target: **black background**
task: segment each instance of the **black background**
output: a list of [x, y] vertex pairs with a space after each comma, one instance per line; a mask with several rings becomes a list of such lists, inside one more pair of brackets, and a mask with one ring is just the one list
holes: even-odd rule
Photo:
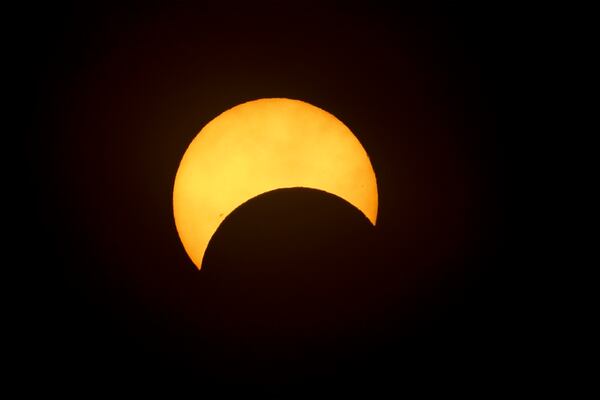
[[[24, 111], [25, 186], [18, 201], [32, 219], [20, 224], [20, 269], [27, 272], [26, 286], [20, 291], [18, 312], [24, 345], [19, 367], [51, 385], [114, 388], [126, 382], [142, 389], [174, 381], [196, 387], [199, 392], [273, 393], [398, 391], [415, 382], [438, 388], [448, 385], [498, 384], [511, 348], [513, 300], [506, 284], [512, 272], [506, 262], [506, 140], [499, 121], [504, 101], [506, 36], [500, 12], [491, 6], [457, 5], [384, 6], [359, 3], [327, 4], [171, 4], [147, 2], [122, 4], [66, 3], [16, 11], [17, 79]], [[378, 179], [380, 210], [375, 228], [352, 206], [326, 193], [309, 190], [282, 190], [257, 197], [231, 214], [211, 241], [202, 271], [197, 271], [181, 247], [173, 222], [171, 197], [174, 178], [182, 153], [200, 129], [219, 113], [242, 102], [268, 97], [300, 99], [327, 110], [349, 126], [368, 152]]]

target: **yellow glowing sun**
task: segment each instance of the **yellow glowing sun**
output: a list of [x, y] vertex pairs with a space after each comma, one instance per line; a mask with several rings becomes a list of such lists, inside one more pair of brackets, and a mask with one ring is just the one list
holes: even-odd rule
[[376, 177], [367, 154], [358, 140], [344, 124], [328, 112], [302, 101], [279, 98], [270, 98], [252, 101], [238, 105], [224, 112], [208, 123], [193, 140], [183, 156], [176, 175], [173, 193], [173, 205], [176, 227], [185, 250], [196, 266], [200, 269], [205, 251], [212, 236], [226, 216], [246, 201], [263, 193], [281, 188], [302, 187], [318, 189], [334, 194], [358, 208], [374, 225], [377, 217], [378, 201]]

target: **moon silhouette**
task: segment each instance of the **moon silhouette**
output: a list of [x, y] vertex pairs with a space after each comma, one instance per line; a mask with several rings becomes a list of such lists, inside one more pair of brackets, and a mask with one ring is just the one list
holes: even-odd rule
[[251, 101], [236, 106], [222, 113], [207, 124], [193, 140], [184, 154], [176, 174], [173, 192], [173, 208], [176, 228], [185, 250], [198, 269], [202, 267], [204, 254], [211, 238], [225, 218], [234, 210], [247, 201], [259, 195], [276, 189], [302, 187], [322, 190], [339, 197], [359, 209], [375, 226], [378, 207], [378, 194], [375, 174], [366, 151], [348, 127], [330, 113], [303, 101], [280, 98], [269, 98]]

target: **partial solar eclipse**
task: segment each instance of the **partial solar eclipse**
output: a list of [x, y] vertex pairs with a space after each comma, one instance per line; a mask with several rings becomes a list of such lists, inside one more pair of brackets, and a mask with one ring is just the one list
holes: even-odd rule
[[[202, 267], [203, 257], [211, 238], [225, 218], [234, 210], [247, 201], [266, 192], [283, 188], [303, 187], [322, 190], [337, 196], [356, 207], [375, 225], [378, 207], [378, 194], [375, 174], [366, 151], [348, 127], [331, 114], [306, 102], [282, 98], [268, 98], [243, 103], [224, 112], [208, 123], [193, 140], [184, 154], [176, 174], [173, 192], [173, 206], [176, 228], [185, 250], [198, 269]], [[248, 235], [253, 234], [249, 226]]]

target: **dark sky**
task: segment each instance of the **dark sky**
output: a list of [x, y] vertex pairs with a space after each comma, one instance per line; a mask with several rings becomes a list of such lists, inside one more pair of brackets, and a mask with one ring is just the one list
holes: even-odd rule
[[[20, 27], [15, 36], [25, 124], [25, 186], [21, 205], [32, 211], [20, 237], [31, 237], [19, 249], [28, 278], [19, 301], [27, 351], [22, 368], [50, 383], [110, 388], [123, 383], [179, 381], [206, 391], [284, 393], [397, 391], [414, 382], [491, 382], [499, 372], [509, 346], [511, 300], [507, 288], [505, 142], [500, 122], [506, 58], [502, 19], [493, 6], [456, 5], [380, 6], [363, 3], [247, 6], [144, 2], [123, 4], [76, 2], [14, 12]], [[282, 190], [257, 197], [230, 215], [210, 243], [202, 272], [197, 271], [181, 246], [173, 222], [171, 197], [174, 178], [182, 153], [200, 129], [221, 112], [243, 102], [264, 97], [298, 98], [329, 111], [351, 128], [369, 153], [379, 183], [380, 209], [376, 228], [343, 200], [315, 190]]]

